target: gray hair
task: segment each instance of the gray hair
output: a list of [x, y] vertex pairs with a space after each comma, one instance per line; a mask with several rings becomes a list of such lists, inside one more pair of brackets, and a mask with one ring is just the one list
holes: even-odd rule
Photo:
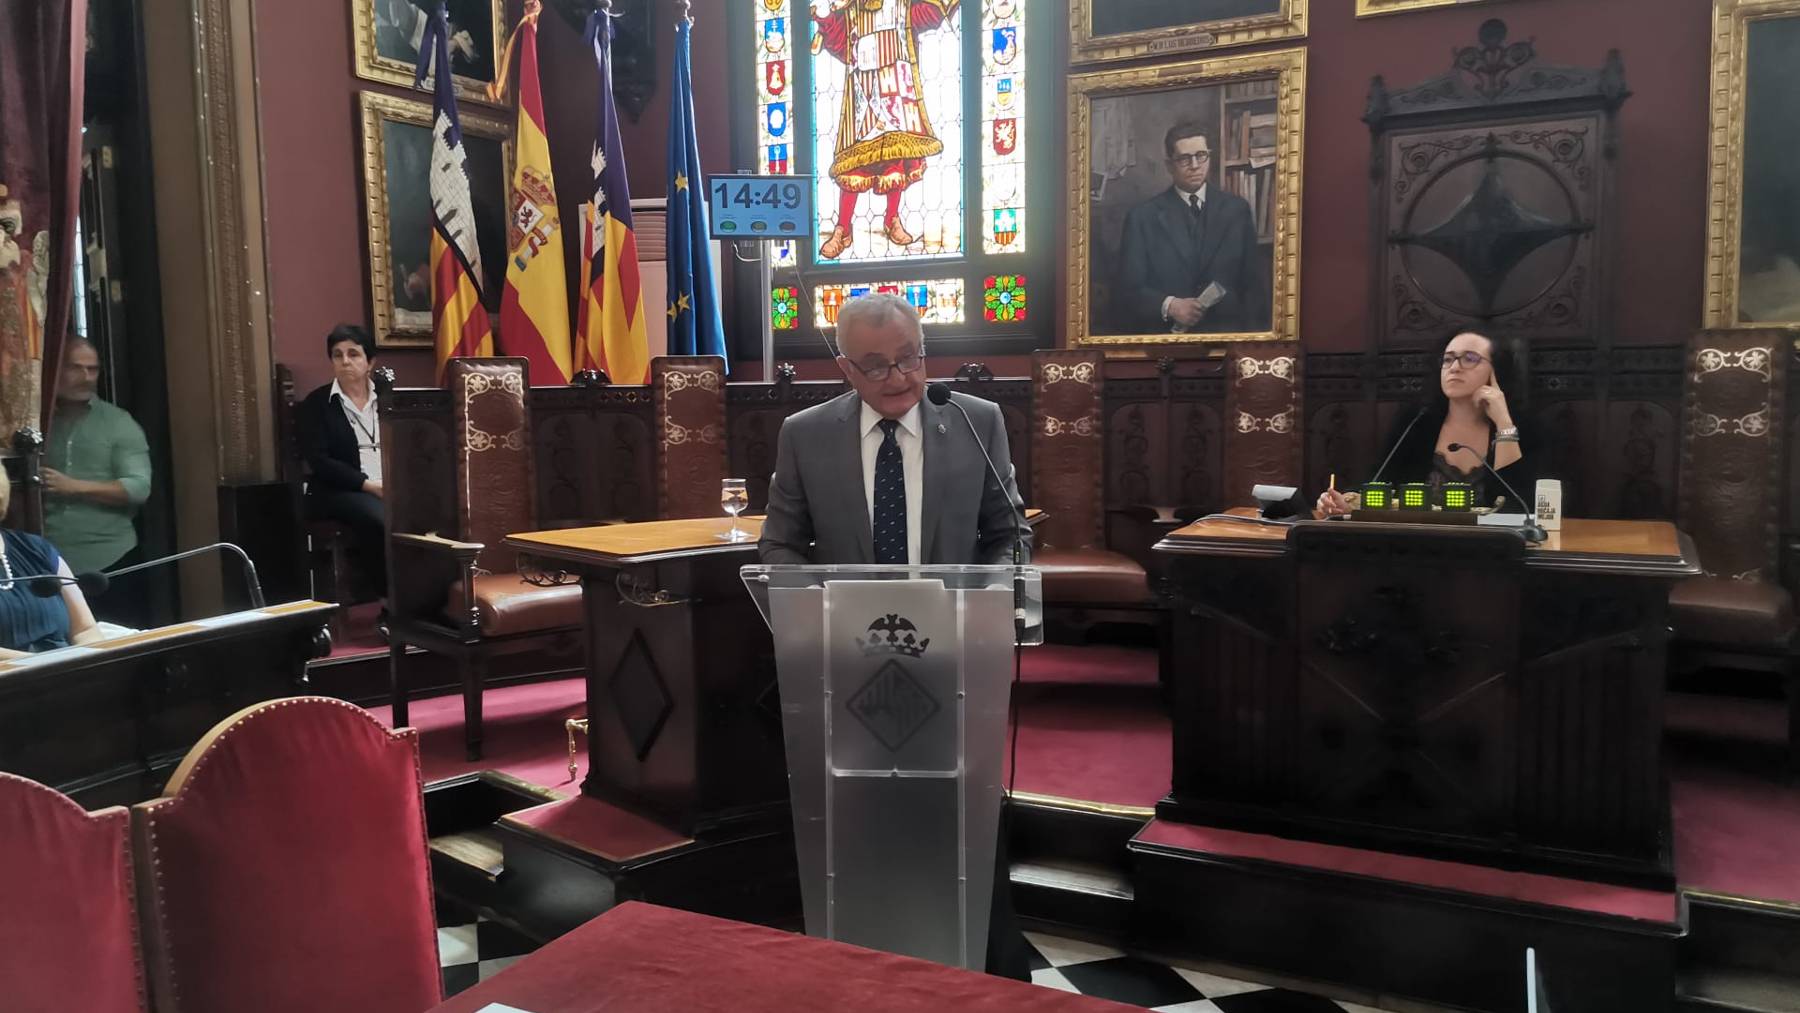
[[892, 293], [872, 292], [846, 301], [839, 310], [836, 323], [838, 355], [844, 355], [843, 336], [854, 326], [878, 325], [891, 320], [898, 320], [908, 327], [923, 349], [924, 340], [919, 312], [915, 306], [901, 297]]

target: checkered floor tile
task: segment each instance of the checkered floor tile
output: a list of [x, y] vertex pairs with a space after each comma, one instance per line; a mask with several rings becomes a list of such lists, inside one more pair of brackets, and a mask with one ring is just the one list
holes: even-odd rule
[[[1096, 944], [1038, 933], [1026, 933], [1031, 949], [1032, 980], [1036, 984], [1170, 1013], [1380, 1013], [1375, 1009], [1159, 963]], [[503, 926], [455, 908], [440, 898], [438, 940], [445, 996], [455, 994], [496, 973], [534, 949], [536, 944]]]

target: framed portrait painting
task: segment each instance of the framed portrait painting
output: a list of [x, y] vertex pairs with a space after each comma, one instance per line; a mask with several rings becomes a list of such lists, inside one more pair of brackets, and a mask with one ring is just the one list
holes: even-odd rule
[[1793, 156], [1793, 124], [1800, 121], [1800, 0], [1714, 0], [1712, 96], [1705, 324], [1709, 327], [1800, 325], [1800, 160]]
[[[367, 80], [407, 87], [413, 84], [420, 46], [434, 0], [351, 0], [356, 75]], [[450, 59], [459, 102], [491, 103], [484, 89], [494, 81], [505, 42], [505, 0], [447, 0]]]
[[1356, 16], [1360, 18], [1450, 6], [1469, 6], [1475, 4], [1498, 2], [1498, 0], [1356, 0]]
[[1308, 0], [1070, 0], [1071, 56], [1075, 63], [1128, 59], [1300, 38], [1305, 36]]
[[1284, 340], [1297, 337], [1305, 63], [1304, 49], [1290, 49], [1072, 76], [1069, 85], [1070, 149], [1067, 314], [1072, 342], [1078, 345], [1153, 346], [1209, 341]]
[[[429, 347], [433, 344], [430, 272], [432, 104], [365, 91], [360, 94], [363, 186], [367, 227], [369, 283], [377, 347]], [[509, 123], [499, 114], [459, 109], [481, 265], [478, 270], [484, 303], [497, 321], [506, 253], [507, 199], [512, 160]]]

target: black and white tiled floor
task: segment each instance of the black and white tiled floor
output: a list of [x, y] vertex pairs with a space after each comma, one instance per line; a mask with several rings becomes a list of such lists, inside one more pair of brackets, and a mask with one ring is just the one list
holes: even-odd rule
[[[1097, 944], [1038, 933], [1026, 933], [1032, 952], [1033, 983], [1171, 1013], [1380, 1013], [1376, 1009], [1155, 962]], [[535, 943], [501, 925], [448, 908], [440, 897], [438, 939], [445, 995], [453, 995], [499, 972], [535, 948]]]

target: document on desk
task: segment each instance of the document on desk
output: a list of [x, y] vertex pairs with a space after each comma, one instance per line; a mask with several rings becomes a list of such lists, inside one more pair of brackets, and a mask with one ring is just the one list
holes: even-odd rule
[[1523, 527], [1526, 522], [1525, 514], [1515, 513], [1494, 513], [1478, 515], [1477, 525], [1509, 527], [1517, 528]]
[[530, 1011], [523, 1010], [509, 1005], [498, 1003], [491, 1003], [476, 1011], [476, 1013], [530, 1013]]

